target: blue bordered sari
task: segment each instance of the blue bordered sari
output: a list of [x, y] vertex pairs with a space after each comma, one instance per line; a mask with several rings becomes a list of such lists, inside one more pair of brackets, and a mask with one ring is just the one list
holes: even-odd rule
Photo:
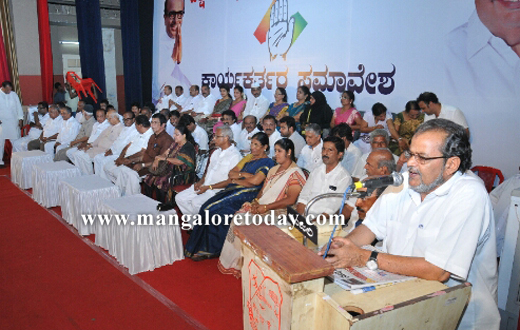
[[[263, 182], [254, 187], [245, 187], [235, 184], [230, 184], [222, 191], [218, 193], [203, 204], [199, 212], [205, 224], [206, 218], [205, 219], [206, 209], [209, 213], [210, 219], [208, 219], [210, 225], [201, 225], [195, 226], [185, 247], [185, 253], [186, 257], [190, 257], [198, 253], [219, 255], [221, 251], [230, 225], [224, 223], [225, 215], [233, 215], [246, 202], [251, 202], [257, 195], [263, 186]], [[256, 160], [250, 160], [253, 155], [248, 155], [238, 164], [239, 168], [243, 164], [241, 172], [252, 174], [256, 174], [261, 172], [266, 176], [270, 169], [276, 164], [271, 158], [263, 158]], [[210, 220], [212, 215], [220, 215], [222, 220], [221, 224], [217, 226], [211, 224]]]

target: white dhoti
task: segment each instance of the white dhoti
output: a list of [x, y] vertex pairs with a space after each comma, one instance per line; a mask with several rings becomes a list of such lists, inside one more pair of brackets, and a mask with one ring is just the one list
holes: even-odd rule
[[141, 179], [138, 173], [132, 169], [131, 169], [126, 166], [117, 167], [118, 171], [116, 180], [115, 184], [119, 187], [121, 191], [123, 196], [126, 195], [133, 195], [138, 194], [142, 191], [140, 185]]
[[[56, 143], [56, 141], [48, 141], [50, 142], [46, 142], [44, 146], [44, 151], [49, 154], [53, 156], [54, 156], [55, 152], [54, 150], [54, 146]], [[57, 147], [61, 147], [61, 145]]]
[[78, 167], [83, 175], [90, 175], [94, 174], [93, 164], [93, 160], [90, 155], [86, 152], [81, 150], [79, 150], [73, 154], [74, 160], [71, 159], [71, 160], [77, 168]]
[[20, 138], [20, 130], [18, 125], [19, 121], [17, 120], [7, 120], [5, 118], [0, 126], [0, 165], [4, 165], [3, 160], [5, 141], [7, 138], [12, 142]]
[[[208, 190], [204, 193], [199, 195], [194, 191], [194, 184], [187, 189], [179, 193], [175, 197], [175, 201], [180, 210], [182, 214], [193, 215], [198, 214], [201, 207], [204, 203], [216, 194], [215, 190]], [[195, 220], [192, 216], [190, 219], [192, 224]]]
[[27, 146], [29, 142], [33, 140], [38, 139], [42, 132], [42, 130], [34, 127], [30, 130], [28, 135], [15, 140], [11, 141], [13, 146], [13, 152], [29, 151]]
[[77, 147], [72, 147], [66, 151], [66, 155], [70, 161], [74, 164], [75, 164], [74, 158], [74, 154], [79, 151]]
[[105, 154], [99, 154], [95, 156], [93, 160], [94, 164], [94, 173], [108, 180], [112, 179], [106, 174], [104, 170], [104, 167], [106, 164], [113, 163], [115, 167], [115, 165], [114, 161], [119, 157], [115, 155], [105, 156], [103, 155]]

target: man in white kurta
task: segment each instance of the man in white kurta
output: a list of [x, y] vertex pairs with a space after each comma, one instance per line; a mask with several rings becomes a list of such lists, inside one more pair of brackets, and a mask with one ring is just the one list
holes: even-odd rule
[[232, 110], [227, 110], [222, 113], [222, 118], [221, 120], [224, 124], [229, 126], [233, 133], [233, 135], [232, 139], [236, 142], [240, 134], [242, 129], [240, 124], [237, 123], [237, 118], [235, 114]]
[[27, 150], [38, 150], [45, 151], [44, 147], [45, 143], [52, 141], [56, 139], [61, 129], [63, 124], [62, 122], [63, 120], [58, 110], [55, 105], [50, 105], [48, 115], [49, 113], [49, 119], [44, 124], [42, 132], [39, 137], [35, 139], [30, 141], [27, 145]]
[[31, 107], [28, 109], [31, 127], [29, 131], [28, 135], [12, 141], [13, 152], [27, 151], [27, 144], [31, 141], [39, 138], [43, 130], [44, 125], [50, 117], [48, 110], [48, 104], [45, 102], [40, 102], [37, 107]]
[[109, 179], [103, 169], [104, 165], [109, 162], [113, 163], [119, 156], [123, 150], [139, 133], [135, 126], [135, 120], [133, 112], [126, 112], [123, 116], [123, 121], [124, 127], [121, 132], [117, 139], [113, 143], [109, 150], [104, 153], [97, 154], [93, 159], [94, 165], [94, 173], [106, 179]]
[[323, 143], [321, 137], [321, 131], [318, 124], [311, 123], [307, 125], [306, 132], [306, 138], [307, 145], [303, 148], [299, 158], [298, 157], [297, 165], [301, 168], [305, 169], [310, 172], [317, 168], [323, 164], [322, 159], [322, 151]]
[[66, 107], [60, 109], [62, 120], [62, 124], [58, 135], [56, 140], [47, 142], [44, 147], [45, 151], [46, 152], [54, 156], [55, 152], [65, 148], [69, 147], [71, 141], [73, 141], [78, 134], [81, 126], [77, 120], [72, 116], [72, 112], [70, 108]]
[[[297, 202], [297, 211], [303, 215], [306, 206], [316, 196], [327, 193], [344, 193], [352, 181], [350, 174], [340, 165], [340, 159], [344, 152], [344, 144], [340, 144], [343, 148], [338, 150], [335, 143], [331, 141], [340, 139], [336, 137], [327, 137], [323, 143], [324, 147], [323, 154], [323, 163], [311, 172], [301, 192]], [[341, 199], [336, 198], [321, 200], [313, 204], [308, 213], [317, 216], [324, 213], [330, 215], [337, 213], [341, 205]]]
[[296, 159], [299, 158], [302, 150], [306, 145], [306, 141], [297, 131], [296, 127], [296, 123], [293, 117], [287, 116], [282, 118], [279, 122], [280, 128], [280, 134], [284, 137], [289, 138], [293, 142], [295, 151], [294, 149]]
[[[497, 270], [495, 228], [492, 206], [486, 190], [481, 180], [468, 170], [471, 166], [471, 151], [468, 137], [463, 127], [445, 119], [436, 119], [422, 124], [413, 137], [408, 155], [408, 173], [402, 190], [382, 195], [368, 213], [363, 223], [345, 238], [335, 238], [330, 251], [331, 257], [326, 259], [336, 268], [365, 265], [369, 258], [376, 267], [390, 272], [444, 282], [451, 287], [468, 281], [473, 285], [469, 303], [462, 317], [458, 329], [499, 329], [500, 318], [497, 305]], [[383, 253], [375, 254], [361, 248], [375, 239], [383, 240]]]
[[211, 156], [207, 170], [202, 179], [185, 190], [176, 195], [175, 200], [182, 214], [189, 214], [191, 215], [198, 214], [200, 207], [209, 199], [223, 189], [215, 189], [211, 186], [227, 179], [229, 171], [237, 165], [241, 158], [240, 151], [232, 144], [233, 134], [229, 127], [222, 127], [217, 129], [214, 138], [215, 144], [218, 148]]
[[[119, 155], [119, 156], [115, 161], [106, 163], [103, 168], [106, 177], [121, 188], [123, 195], [128, 194], [137, 194], [139, 187], [139, 178], [136, 172], [132, 168], [125, 166], [127, 165], [131, 166], [132, 162], [131, 158], [136, 156], [144, 152], [148, 145], [149, 140], [153, 133], [154, 133], [146, 116], [141, 116], [136, 117], [136, 129], [139, 134], [133, 137], [129, 144]], [[128, 180], [123, 179], [121, 174], [121, 179], [119, 180], [121, 172], [127, 172], [135, 175], [124, 175]], [[135, 178], [136, 182], [129, 182]]]
[[172, 88], [170, 85], [166, 85], [163, 90], [164, 94], [159, 100], [157, 104], [156, 103], [156, 108], [160, 111], [163, 109], [169, 109], [170, 107], [170, 101], [173, 101], [175, 95], [172, 92]]
[[241, 131], [238, 137], [239, 138], [235, 137], [235, 141], [237, 144], [237, 146], [243, 156], [250, 153], [250, 148], [251, 140], [252, 136], [259, 132], [258, 128], [256, 127], [257, 121], [255, 116], [250, 115], [245, 117], [244, 116], [243, 124], [244, 128]]
[[13, 86], [11, 82], [5, 81], [0, 89], [0, 165], [4, 165], [3, 160], [5, 140], [8, 139], [12, 141], [20, 138], [20, 130], [23, 124], [23, 110], [18, 95], [13, 91]]
[[179, 110], [178, 108], [179, 104], [182, 108], [182, 105], [186, 103], [186, 100], [189, 98], [185, 95], [184, 94], [184, 90], [182, 86], [179, 85], [175, 87], [175, 94], [172, 99], [172, 103], [170, 107], [170, 111]]
[[445, 119], [452, 121], [457, 124], [463, 126], [469, 134], [469, 127], [466, 120], [465, 116], [461, 110], [453, 106], [440, 103], [437, 96], [433, 93], [429, 92], [425, 92], [420, 94], [417, 100], [418, 104], [422, 111], [425, 115], [424, 122], [434, 119], [438, 118]]
[[354, 176], [354, 169], [356, 165], [359, 161], [362, 155], [362, 151], [352, 143], [353, 139], [352, 129], [349, 125], [345, 123], [340, 124], [335, 126], [331, 131], [330, 135], [339, 137], [344, 141], [346, 150], [341, 163], [344, 168], [350, 173]]
[[269, 139], [269, 151], [268, 155], [270, 158], [274, 157], [275, 152], [274, 147], [275, 143], [282, 138], [281, 134], [280, 133], [277, 129], [277, 123], [276, 119], [272, 116], [268, 115], [269, 116], [265, 116], [262, 122], [262, 126], [265, 133], [268, 135]]
[[86, 144], [93, 143], [101, 134], [104, 130], [111, 126], [109, 122], [106, 118], [106, 112], [99, 108], [96, 112], [96, 121], [93, 126], [91, 130], [90, 136], [88, 138], [86, 142], [82, 142], [79, 146], [75, 146], [71, 148], [66, 151], [66, 155], [71, 162], [75, 163], [75, 154], [85, 148]]
[[252, 96], [247, 99], [246, 106], [244, 110], [243, 116], [254, 115], [257, 119], [257, 121], [261, 121], [268, 111], [269, 104], [269, 100], [261, 94], [262, 90], [258, 83], [252, 83], [251, 90]]
[[79, 150], [74, 155], [74, 159], [71, 159], [75, 166], [79, 168], [84, 175], [89, 175], [93, 174], [93, 160], [96, 155], [107, 152], [120, 135], [123, 129], [123, 125], [120, 121], [117, 113], [114, 109], [107, 113], [107, 119], [111, 125], [101, 133], [99, 137], [91, 143], [88, 143], [85, 149]]
[[182, 107], [183, 108], [179, 111], [183, 113], [185, 112], [190, 113], [194, 110], [194, 109], [197, 104], [201, 101], [203, 97], [200, 93], [200, 90], [198, 85], [193, 85], [190, 87], [189, 94], [190, 92], [190, 97], [186, 99], [186, 101]]
[[201, 92], [202, 97], [196, 104], [195, 102], [192, 114], [198, 120], [209, 117], [212, 113], [217, 99], [213, 94], [212, 96], [210, 89], [208, 85], [202, 85]]

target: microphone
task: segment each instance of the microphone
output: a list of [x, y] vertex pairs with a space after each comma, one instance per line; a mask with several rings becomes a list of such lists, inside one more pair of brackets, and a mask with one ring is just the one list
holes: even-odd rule
[[359, 181], [352, 184], [352, 189], [358, 189], [363, 188], [372, 189], [376, 189], [380, 187], [385, 187], [391, 185], [395, 186], [399, 186], [403, 183], [404, 179], [401, 173], [394, 172], [390, 175], [367, 179], [364, 181]]

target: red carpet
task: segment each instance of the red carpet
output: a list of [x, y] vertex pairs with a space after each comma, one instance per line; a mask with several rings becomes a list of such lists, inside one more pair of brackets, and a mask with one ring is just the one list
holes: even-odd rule
[[[229, 275], [223, 275], [218, 272], [215, 260], [196, 263], [189, 260], [179, 262], [136, 276], [131, 276], [119, 267], [114, 267], [112, 258], [98, 254], [99, 249], [76, 235], [11, 183], [6, 177], [0, 177], [0, 232], [2, 236], [0, 243], [0, 329], [187, 329], [242, 329], [242, 317], [240, 281]], [[0, 175], [9, 173], [8, 169], [0, 169]]]

